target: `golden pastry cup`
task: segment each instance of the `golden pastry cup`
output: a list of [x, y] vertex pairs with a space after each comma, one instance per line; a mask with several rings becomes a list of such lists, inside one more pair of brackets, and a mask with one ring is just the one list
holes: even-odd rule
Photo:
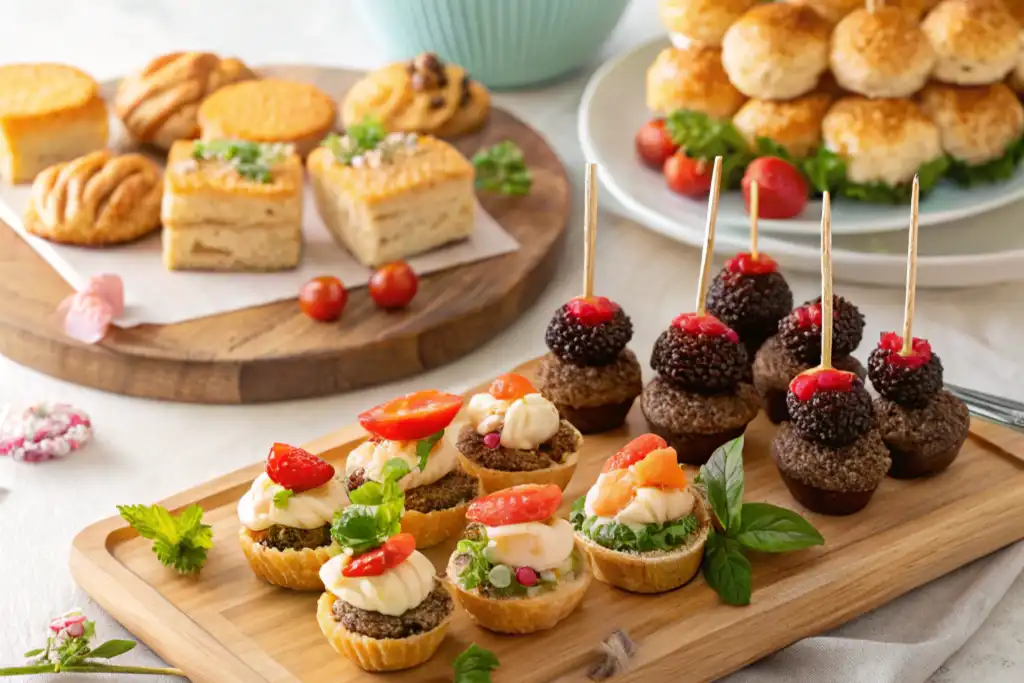
[[321, 630], [335, 651], [343, 655], [364, 670], [370, 672], [394, 671], [416, 667], [430, 659], [441, 645], [451, 621], [454, 610], [435, 628], [427, 632], [400, 639], [376, 639], [349, 630], [333, 618], [333, 606], [338, 597], [329, 592], [324, 592], [319, 599], [317, 607], [317, 620]]
[[319, 569], [339, 551], [335, 544], [314, 549], [291, 550], [280, 550], [267, 547], [256, 540], [249, 529], [242, 527], [239, 533], [239, 539], [242, 550], [252, 570], [257, 577], [268, 583], [281, 587], [299, 591], [319, 591], [325, 589], [319, 574]]
[[412, 510], [406, 510], [401, 519], [401, 532], [410, 533], [416, 538], [416, 549], [428, 548], [439, 544], [450, 538], [460, 535], [466, 524], [465, 517], [469, 502], [454, 507], [424, 513]]
[[461, 465], [466, 472], [480, 481], [483, 493], [488, 493], [525, 484], [555, 484], [564, 491], [568, 485], [576, 469], [579, 453], [574, 453], [567, 457], [565, 462], [545, 469], [529, 471], [510, 471], [490, 469], [482, 466], [457, 451], [457, 456]]

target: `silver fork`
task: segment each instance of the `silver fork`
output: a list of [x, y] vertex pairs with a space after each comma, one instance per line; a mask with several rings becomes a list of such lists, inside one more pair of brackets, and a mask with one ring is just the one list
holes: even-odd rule
[[1013, 400], [950, 384], [946, 384], [946, 389], [966, 403], [971, 413], [977, 417], [1009, 427], [1017, 430], [1024, 431], [1024, 404]]

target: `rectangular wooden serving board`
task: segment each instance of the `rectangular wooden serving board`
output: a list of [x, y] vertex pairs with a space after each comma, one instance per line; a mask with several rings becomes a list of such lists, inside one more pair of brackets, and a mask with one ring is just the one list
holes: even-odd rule
[[[70, 565], [76, 581], [121, 623], [170, 663], [184, 670], [195, 683], [367, 683], [382, 679], [398, 683], [451, 681], [451, 661], [472, 642], [494, 651], [502, 662], [495, 683], [562, 683], [586, 681], [588, 668], [598, 659], [599, 644], [615, 629], [625, 630], [638, 646], [630, 671], [614, 681], [709, 681], [730, 673], [797, 640], [841, 624], [1024, 536], [1024, 435], [977, 420], [961, 454], [948, 471], [931, 479], [912, 481], [885, 480], [865, 511], [842, 519], [806, 513], [826, 538], [826, 546], [791, 554], [752, 556], [754, 591], [750, 607], [726, 607], [700, 577], [682, 589], [656, 596], [631, 595], [594, 581], [581, 608], [552, 631], [526, 636], [499, 636], [479, 629], [460, 611], [438, 655], [419, 669], [384, 676], [365, 673], [333, 651], [321, 634], [315, 618], [317, 594], [276, 589], [255, 579], [237, 544], [236, 503], [263, 467], [258, 463], [162, 501], [171, 510], [197, 502], [214, 528], [215, 545], [199, 577], [177, 576], [156, 562], [148, 543], [115, 516], [85, 529], [74, 541]], [[746, 501], [765, 501], [801, 510], [782, 484], [768, 452], [775, 429], [762, 414], [747, 430], [745, 453]], [[563, 511], [594, 482], [605, 459], [632, 437], [647, 430], [638, 404], [624, 429], [586, 438], [578, 470], [566, 494]], [[305, 446], [338, 465], [366, 434], [354, 425], [313, 441]], [[454, 541], [425, 552], [442, 571]], [[535, 365], [528, 363], [519, 370], [530, 376]]]

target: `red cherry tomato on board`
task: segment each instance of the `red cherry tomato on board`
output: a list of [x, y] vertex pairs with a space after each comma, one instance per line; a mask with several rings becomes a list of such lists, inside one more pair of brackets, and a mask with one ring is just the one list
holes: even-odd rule
[[504, 489], [478, 498], [471, 502], [465, 515], [470, 522], [476, 522], [492, 527], [546, 520], [556, 512], [562, 501], [562, 491], [556, 484], [527, 484]]
[[706, 196], [710, 190], [712, 178], [713, 164], [703, 160], [692, 159], [680, 151], [672, 155], [664, 164], [663, 172], [669, 188], [675, 192], [690, 197], [697, 197]]
[[646, 123], [640, 128], [635, 137], [635, 145], [637, 153], [644, 164], [656, 169], [662, 169], [666, 160], [676, 152], [679, 146], [675, 144], [665, 128], [665, 121], [661, 119], [655, 119]]
[[348, 298], [348, 293], [341, 281], [337, 278], [332, 276], [321, 276], [312, 279], [301, 288], [299, 295], [299, 301], [300, 309], [309, 317], [322, 322], [329, 322], [339, 319], [346, 305]]
[[782, 159], [775, 157], [761, 157], [753, 161], [748, 167], [742, 180], [742, 189], [746, 211], [750, 214], [750, 184], [757, 181], [759, 198], [759, 216], [768, 219], [786, 219], [794, 217], [802, 213], [808, 201], [809, 188], [805, 178], [793, 165]]
[[415, 551], [415, 537], [409, 533], [400, 533], [389, 538], [379, 547], [356, 557], [342, 568], [343, 576], [354, 577], [379, 576], [389, 569], [396, 567], [406, 560]]
[[369, 432], [387, 440], [406, 441], [422, 439], [432, 435], [448, 426], [462, 407], [462, 397], [434, 390], [425, 390], [405, 395], [369, 409], [358, 416], [358, 421]]
[[405, 307], [413, 300], [418, 288], [418, 278], [408, 264], [403, 261], [398, 261], [383, 266], [373, 273], [369, 282], [369, 288], [370, 296], [379, 307], [387, 309], [396, 309]]

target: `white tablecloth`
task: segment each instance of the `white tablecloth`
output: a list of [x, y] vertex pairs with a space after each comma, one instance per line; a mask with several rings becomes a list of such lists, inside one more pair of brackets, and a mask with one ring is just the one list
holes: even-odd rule
[[[91, 412], [96, 428], [96, 442], [64, 462], [14, 467], [0, 461], [0, 481], [11, 490], [0, 494], [0, 664], [18, 663], [22, 652], [39, 644], [49, 617], [77, 605], [88, 609], [105, 637], [128, 637], [75, 586], [66, 567], [71, 538], [86, 523], [113, 514], [115, 504], [156, 500], [262, 458], [271, 440], [302, 442], [350, 422], [359, 410], [401, 392], [425, 385], [456, 389], [544, 351], [542, 330], [553, 310], [579, 288], [582, 158], [576, 141], [575, 111], [587, 73], [541, 91], [498, 94], [497, 101], [546, 133], [573, 174], [576, 189], [572, 236], [558, 276], [538, 305], [493, 342], [452, 366], [397, 384], [325, 399], [250, 407], [209, 407], [148, 402], [71, 386], [0, 359], [0, 404], [50, 399], [69, 401]], [[237, 55], [253, 63], [296, 62], [372, 67], [380, 60], [343, 3], [327, 0], [283, 3], [266, 0], [219, 0], [215, 2], [0, 0], [0, 61], [69, 61], [105, 79], [137, 67], [158, 52], [187, 48], [212, 49]], [[1024, 580], [1016, 579], [1024, 564], [1024, 550], [1017, 547], [973, 565], [824, 637], [808, 640], [733, 677], [734, 682], [1006, 683], [1024, 681]], [[1024, 399], [1024, 366], [1018, 350], [1024, 324], [1021, 307], [1024, 284], [993, 289], [919, 293], [916, 332], [930, 338], [944, 359], [950, 381]], [[674, 314], [692, 307], [698, 254], [605, 214], [599, 231], [598, 289], [618, 299], [632, 315], [637, 331], [633, 346], [646, 350]], [[903, 294], [892, 290], [840, 287], [868, 316], [868, 348], [878, 330], [899, 327]], [[658, 33], [653, 0], [636, 0], [605, 52], [605, 58]], [[813, 277], [790, 277], [798, 301], [813, 296], [818, 286]], [[137, 663], [158, 661], [142, 650], [129, 656]]]

